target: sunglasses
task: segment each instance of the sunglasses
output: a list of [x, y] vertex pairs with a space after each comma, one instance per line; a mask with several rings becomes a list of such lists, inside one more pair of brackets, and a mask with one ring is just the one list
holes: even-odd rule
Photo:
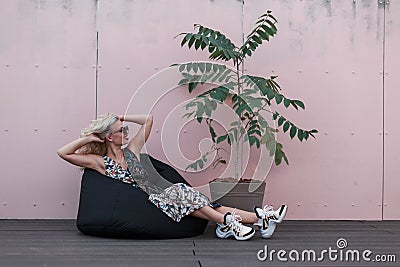
[[114, 134], [120, 132], [120, 133], [124, 133], [125, 135], [129, 134], [129, 128], [126, 124], [126, 126], [124, 126], [117, 130], [109, 134]]

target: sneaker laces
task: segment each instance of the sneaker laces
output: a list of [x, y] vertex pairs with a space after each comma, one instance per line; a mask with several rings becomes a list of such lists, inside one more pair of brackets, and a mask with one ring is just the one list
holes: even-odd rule
[[241, 223], [242, 219], [241, 216], [236, 214], [236, 208], [232, 211], [231, 216], [232, 219], [229, 223], [235, 231], [240, 233], [241, 232], [243, 228], [243, 224]]
[[265, 205], [263, 209], [264, 213], [264, 215], [267, 219], [268, 218], [271, 216], [275, 216], [274, 212], [276, 212], [273, 209], [273, 207], [269, 205]]

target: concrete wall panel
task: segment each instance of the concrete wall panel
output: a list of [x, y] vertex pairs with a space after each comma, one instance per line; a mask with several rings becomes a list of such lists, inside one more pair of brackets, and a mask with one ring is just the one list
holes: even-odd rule
[[384, 141], [384, 167], [383, 192], [384, 196], [383, 201], [383, 219], [387, 220], [400, 219], [400, 211], [397, 206], [399, 202], [400, 174], [399, 156], [400, 144], [397, 137], [400, 135], [399, 114], [399, 107], [398, 100], [400, 96], [399, 90], [400, 86], [400, 78], [398, 74], [400, 59], [399, 51], [400, 43], [400, 21], [397, 14], [400, 7], [399, 1], [391, 1], [386, 5], [385, 14], [386, 18], [385, 33], [385, 40], [384, 97]]
[[[177, 87], [165, 94], [161, 94], [154, 104], [145, 97], [137, 102], [130, 102], [146, 80], [171, 64], [193, 60], [207, 60], [206, 53], [197, 53], [180, 47], [180, 38], [173, 39], [178, 33], [191, 31], [195, 22], [220, 30], [238, 44], [242, 41], [242, 21], [245, 35], [249, 32], [260, 14], [270, 8], [278, 20], [278, 35], [257, 50], [253, 59], [246, 60], [246, 72], [258, 75], [279, 75], [278, 79], [287, 97], [305, 100], [306, 111], [278, 109], [304, 129], [317, 128], [320, 132], [317, 137], [306, 142], [290, 141], [286, 135], [278, 135], [289, 158], [290, 166], [273, 167], [269, 175], [265, 203], [277, 205], [284, 202], [290, 206], [288, 219], [364, 219], [368, 220], [399, 219], [400, 215], [395, 206], [398, 201], [398, 155], [397, 91], [399, 80], [396, 70], [399, 62], [400, 24], [396, 11], [399, 3], [392, 1], [300, 1], [296, 0], [246, 1], [242, 15], [242, 2], [233, 0], [213, 1], [131, 1], [127, 0], [91, 1], [49, 1], [0, 1], [0, 146], [3, 153], [0, 157], [3, 167], [0, 182], [0, 218], [75, 218], [77, 210], [80, 176], [78, 169], [62, 161], [55, 153], [58, 148], [79, 136], [80, 131], [98, 114], [109, 112], [120, 113], [137, 111], [142, 106], [151, 106], [156, 119], [153, 132], [146, 147], [147, 152], [163, 160], [168, 160], [161, 140], [164, 121], [170, 122], [181, 130], [179, 136], [166, 136], [181, 146], [182, 156], [195, 160], [206, 143], [207, 130], [193, 122], [182, 125], [175, 108], [190, 97], [185, 88]], [[222, 167], [190, 174], [180, 171], [194, 185], [201, 186], [224, 171]], [[157, 94], [160, 86], [147, 89], [148, 95]]]
[[289, 219], [365, 219], [376, 220], [381, 219], [382, 177], [382, 110], [382, 81], [383, 25], [383, 8], [375, 1], [296, 1], [274, 1], [267, 3], [260, 1], [247, 2], [245, 16], [246, 20], [245, 29], [248, 33], [261, 9], [271, 9], [278, 20], [278, 34], [270, 43], [256, 51], [254, 59], [248, 60], [247, 67], [250, 72], [261, 75], [277, 75], [286, 97], [305, 100], [306, 111], [298, 111], [282, 108], [278, 109], [284, 116], [302, 128], [307, 129], [318, 128], [317, 140], [311, 139], [301, 144], [298, 140], [291, 141], [288, 135], [278, 134], [278, 140], [282, 143], [290, 161], [290, 166], [273, 167], [268, 177], [267, 195], [263, 201], [274, 204], [286, 203], [290, 206]]
[[0, 139], [2, 170], [0, 185], [0, 218], [72, 218], [76, 216], [79, 193], [80, 175], [77, 168], [69, 165], [59, 159], [56, 153], [58, 148], [79, 136], [80, 131], [95, 115], [95, 52], [96, 43], [95, 34], [94, 6], [91, 1], [77, 2], [55, 1], [2, 1], [0, 5], [0, 24], [2, 37], [0, 41], [0, 106], [1, 134]]

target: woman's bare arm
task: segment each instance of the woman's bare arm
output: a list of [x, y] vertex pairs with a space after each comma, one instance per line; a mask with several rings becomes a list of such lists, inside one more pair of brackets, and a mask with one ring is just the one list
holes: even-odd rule
[[151, 115], [127, 115], [123, 116], [120, 116], [120, 120], [130, 122], [136, 123], [142, 125], [136, 134], [130, 141], [128, 144], [128, 148], [132, 151], [138, 156], [140, 153], [140, 151], [149, 137], [152, 128], [153, 122], [153, 116]]
[[63, 159], [70, 163], [81, 167], [85, 167], [94, 169], [100, 171], [102, 170], [102, 161], [101, 156], [93, 154], [82, 154], [76, 153], [77, 150], [87, 144], [94, 142], [105, 142], [95, 135], [93, 134], [88, 136], [80, 138], [64, 146], [57, 151], [57, 154]]

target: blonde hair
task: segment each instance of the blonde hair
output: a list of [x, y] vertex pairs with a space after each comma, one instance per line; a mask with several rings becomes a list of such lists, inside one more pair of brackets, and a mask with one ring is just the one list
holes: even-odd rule
[[[96, 134], [100, 139], [105, 140], [106, 136], [112, 132], [111, 126], [119, 119], [118, 115], [110, 113], [105, 114], [101, 115], [96, 119], [91, 121], [90, 126], [87, 128], [82, 129], [80, 137], [88, 136], [92, 134]], [[102, 143], [98, 142], [93, 142], [81, 147], [78, 151], [78, 153], [85, 154], [96, 154], [102, 156], [106, 154], [107, 150], [107, 146], [106, 142]]]

